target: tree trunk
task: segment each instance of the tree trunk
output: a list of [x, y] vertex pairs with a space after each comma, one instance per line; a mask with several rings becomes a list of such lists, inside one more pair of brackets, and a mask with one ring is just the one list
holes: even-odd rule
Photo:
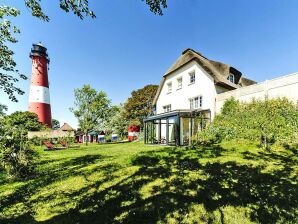
[[88, 145], [88, 141], [89, 139], [88, 135], [88, 131], [87, 129], [86, 136], [86, 147]]

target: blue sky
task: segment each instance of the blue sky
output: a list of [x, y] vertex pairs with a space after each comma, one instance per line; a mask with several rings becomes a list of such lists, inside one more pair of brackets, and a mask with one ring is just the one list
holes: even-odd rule
[[[158, 16], [151, 13], [145, 3], [140, 0], [90, 0], [91, 6], [98, 18], [81, 20], [71, 14], [65, 14], [58, 6], [58, 1], [43, 1], [44, 10], [51, 18], [49, 24], [33, 18], [20, 0], [4, 1], [4, 3], [16, 6], [22, 10], [22, 15], [13, 21], [20, 27], [22, 33], [18, 36], [19, 42], [12, 47], [15, 52], [15, 57], [19, 69], [26, 74], [31, 74], [31, 64], [29, 53], [32, 43], [40, 41], [47, 47], [51, 60], [49, 73], [52, 113], [53, 117], [63, 122], [67, 122], [76, 127], [76, 120], [68, 109], [73, 105], [73, 90], [87, 84], [99, 90], [104, 90], [115, 105], [124, 102], [134, 89], [141, 88], [147, 84], [158, 84], [163, 74], [185, 48], [193, 48], [211, 59], [230, 64], [239, 69], [246, 76], [257, 81], [261, 81], [298, 71], [298, 21], [297, 17], [298, 1], [294, 0], [198, 0], [168, 0], [168, 7], [164, 12], [164, 16]], [[18, 85], [27, 93], [23, 96], [18, 97], [19, 103], [11, 103], [4, 93], [0, 91], [0, 102], [9, 106], [9, 113], [19, 110], [27, 111], [28, 99], [29, 81], [21, 81]]]

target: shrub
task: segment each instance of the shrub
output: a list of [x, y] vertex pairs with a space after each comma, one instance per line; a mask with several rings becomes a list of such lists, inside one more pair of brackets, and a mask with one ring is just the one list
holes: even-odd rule
[[2, 165], [6, 171], [6, 172], [10, 178], [25, 178], [33, 174], [34, 168], [34, 161], [37, 156], [36, 152], [30, 149], [30, 145], [26, 141], [21, 148], [5, 148], [2, 153], [1, 160]]
[[264, 148], [269, 149], [272, 144], [290, 145], [294, 145], [298, 143], [297, 132], [298, 134], [298, 111], [297, 106], [287, 99], [286, 98], [259, 100], [254, 100], [249, 103], [240, 103], [233, 98], [226, 101], [222, 109], [222, 113], [216, 116], [213, 122], [202, 132], [196, 136], [197, 143], [202, 144], [209, 144], [222, 141], [224, 139], [246, 139], [259, 142]]
[[24, 131], [12, 128], [8, 128], [5, 132], [2, 132], [2, 137], [0, 143], [0, 159], [1, 165], [4, 169], [10, 178], [23, 178], [27, 177], [33, 173], [34, 167], [34, 162], [38, 155], [30, 148], [30, 145], [27, 139]]
[[106, 135], [105, 137], [105, 141], [109, 143], [113, 141], [112, 140], [111, 141], [112, 137], [111, 135]]
[[16, 112], [8, 116], [0, 117], [0, 164], [9, 176], [10, 177], [18, 178], [22, 178], [26, 177], [32, 173], [34, 168], [34, 161], [37, 155], [30, 147], [27, 137], [28, 131], [39, 131], [42, 127], [41, 123], [38, 121], [38, 117], [34, 114], [29, 112]]

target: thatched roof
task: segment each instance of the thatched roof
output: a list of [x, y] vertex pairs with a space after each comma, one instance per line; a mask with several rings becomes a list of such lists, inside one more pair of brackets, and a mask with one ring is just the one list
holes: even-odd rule
[[62, 125], [62, 128], [61, 126], [59, 130], [62, 131], [74, 131], [74, 130], [69, 124], [65, 123]]
[[248, 79], [249, 78], [241, 77], [241, 82], [242, 86], [247, 86], [252, 85], [258, 83], [256, 81]]
[[[159, 87], [153, 103], [155, 105], [159, 96], [162, 87], [167, 76], [171, 74], [190, 62], [195, 61], [208, 73], [213, 77], [216, 85], [222, 86], [228, 89], [236, 89], [245, 86], [254, 84], [257, 82], [242, 77], [242, 73], [230, 65], [208, 59], [200, 53], [195, 51], [189, 48], [182, 52], [182, 54], [172, 66], [168, 70], [164, 75]], [[235, 83], [233, 83], [228, 80], [227, 79], [230, 73], [234, 74], [235, 78]]]

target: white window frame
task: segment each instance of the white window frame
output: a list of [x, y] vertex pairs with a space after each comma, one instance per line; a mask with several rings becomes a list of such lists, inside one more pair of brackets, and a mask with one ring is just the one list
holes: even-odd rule
[[192, 110], [199, 109], [203, 107], [203, 97], [202, 95], [198, 95], [200, 96], [193, 97], [189, 99], [190, 109]]
[[171, 110], [171, 104], [170, 104], [163, 106], [164, 113], [170, 112]]
[[195, 97], [194, 100], [194, 109], [197, 109], [199, 106], [199, 97]]
[[182, 89], [183, 83], [182, 85], [183, 80], [182, 77], [178, 77], [180, 78], [177, 78], [177, 90]]
[[167, 85], [168, 90], [167, 91], [168, 94], [172, 92], [172, 82], [168, 82]]
[[190, 98], [189, 101], [190, 106], [190, 110], [193, 110], [194, 108], [194, 98]]
[[233, 74], [229, 74], [228, 78], [227, 78], [230, 82], [235, 83], [235, 75]]
[[189, 85], [194, 84], [196, 80], [196, 75], [195, 71], [191, 71], [193, 72], [189, 72]]

